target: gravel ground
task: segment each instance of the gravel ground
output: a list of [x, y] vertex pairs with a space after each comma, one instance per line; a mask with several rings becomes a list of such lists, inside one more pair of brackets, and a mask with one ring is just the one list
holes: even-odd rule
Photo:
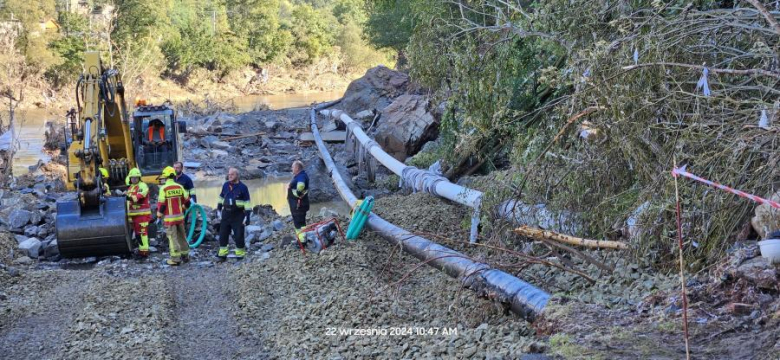
[[[238, 285], [239, 303], [244, 317], [243, 322], [250, 332], [263, 334], [274, 358], [354, 358], [358, 357], [381, 358], [516, 358], [525, 353], [542, 350], [544, 346], [533, 339], [533, 331], [523, 320], [504, 313], [503, 309], [466, 291], [461, 291], [458, 283], [435, 270], [424, 266], [418, 268], [419, 261], [406, 255], [396, 254], [387, 242], [372, 234], [366, 234], [358, 242], [338, 243], [319, 255], [309, 254], [305, 256], [294, 246], [285, 246], [273, 257], [264, 261], [255, 261], [240, 268], [233, 276]], [[354, 331], [374, 331], [373, 335], [356, 335]], [[417, 332], [430, 331], [430, 336]], [[274, 332], [262, 331], [274, 327]]]

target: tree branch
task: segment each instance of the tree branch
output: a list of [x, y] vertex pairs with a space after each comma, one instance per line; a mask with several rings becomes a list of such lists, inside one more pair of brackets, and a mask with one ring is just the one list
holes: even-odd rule
[[[758, 75], [770, 77], [777, 79], [780, 79], [780, 73], [762, 69], [735, 69], [713, 68], [708, 68], [709, 71], [713, 73], [718, 73], [736, 75]], [[628, 71], [646, 67], [661, 66], [672, 66], [703, 70], [706, 66], [669, 62], [652, 62], [654, 63], [649, 63], [626, 66], [622, 67], [622, 69]]]
[[758, 11], [765, 19], [770, 25], [773, 29], [776, 34], [780, 36], [780, 25], [774, 17], [766, 8], [762, 3], [757, 0], [745, 0], [749, 3], [755, 7]]

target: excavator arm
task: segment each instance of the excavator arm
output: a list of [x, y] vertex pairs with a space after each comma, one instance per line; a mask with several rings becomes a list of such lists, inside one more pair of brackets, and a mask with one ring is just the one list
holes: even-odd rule
[[[124, 91], [118, 70], [104, 68], [98, 52], [86, 52], [84, 71], [78, 82], [76, 92], [78, 117], [73, 116], [70, 123], [72, 139], [67, 149], [68, 164], [66, 186], [77, 193], [77, 200], [57, 202], [57, 238], [61, 256], [68, 257], [110, 255], [127, 253], [132, 249], [126, 218], [125, 198], [119, 197], [107, 197], [103, 188], [107, 184], [114, 186], [124, 185], [124, 179], [130, 169], [135, 166], [132, 139], [124, 98]], [[98, 170], [102, 167], [107, 169], [109, 176], [105, 179]]]

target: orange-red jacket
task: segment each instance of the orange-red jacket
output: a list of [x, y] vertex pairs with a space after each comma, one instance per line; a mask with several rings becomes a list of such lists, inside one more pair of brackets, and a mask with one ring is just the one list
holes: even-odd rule
[[138, 184], [131, 184], [127, 191], [128, 205], [128, 216], [130, 217], [147, 215], [151, 215], [151, 209], [148, 196], [149, 190], [147, 185], [140, 180]]
[[184, 218], [185, 206], [189, 206], [189, 194], [182, 186], [178, 184], [172, 179], [167, 179], [165, 184], [159, 189], [158, 204], [158, 216], [163, 214], [163, 219], [164, 225], [168, 226], [180, 224], [184, 223]]
[[[151, 142], [155, 141], [154, 136], [154, 126], [149, 125], [148, 130], [148, 141]], [[159, 126], [158, 129], [159, 141], [164, 141], [165, 139], [165, 130], [163, 126]]]

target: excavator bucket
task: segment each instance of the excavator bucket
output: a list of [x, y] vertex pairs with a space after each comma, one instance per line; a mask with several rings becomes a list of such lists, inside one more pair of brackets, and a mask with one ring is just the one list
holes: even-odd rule
[[131, 241], [130, 234], [126, 220], [127, 215], [124, 197], [108, 197], [103, 204], [94, 209], [86, 210], [79, 206], [78, 200], [57, 202], [57, 208], [56, 229], [58, 246], [61, 256], [67, 258], [97, 256], [119, 255], [128, 254], [131, 250]]

